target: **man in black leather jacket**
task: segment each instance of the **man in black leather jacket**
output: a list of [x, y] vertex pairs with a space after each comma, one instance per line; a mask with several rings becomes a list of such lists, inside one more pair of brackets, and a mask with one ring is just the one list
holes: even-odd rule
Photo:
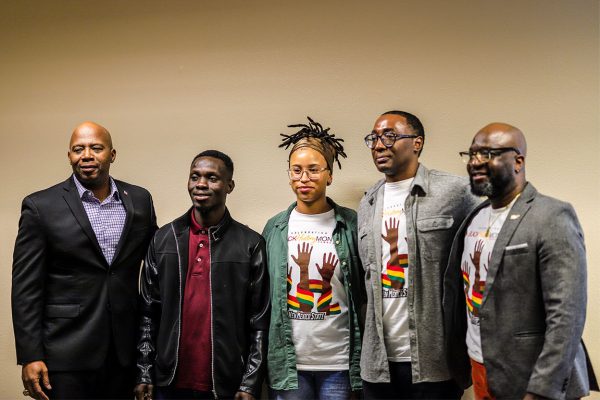
[[138, 348], [138, 384], [135, 390], [137, 399], [155, 399], [216, 398], [252, 399], [259, 397], [265, 371], [267, 335], [269, 323], [269, 287], [264, 240], [259, 234], [232, 219], [225, 205], [226, 196], [234, 189], [232, 160], [226, 155], [216, 150], [208, 150], [195, 157], [191, 165], [188, 187], [193, 207], [182, 216], [158, 230], [151, 243], [145, 260], [141, 278], [142, 315]]

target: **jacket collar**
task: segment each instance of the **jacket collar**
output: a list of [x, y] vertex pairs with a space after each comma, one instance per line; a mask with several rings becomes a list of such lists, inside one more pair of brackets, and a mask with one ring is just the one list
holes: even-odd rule
[[[105, 261], [103, 254], [86, 212], [83, 206], [80, 194], [74, 180], [74, 176], [71, 176], [62, 183], [62, 187], [65, 192], [63, 196], [68, 205], [80, 226], [87, 236], [100, 256], [101, 260]], [[124, 245], [127, 241], [128, 234], [131, 228], [133, 215], [135, 211], [133, 203], [131, 198], [128, 194], [122, 187], [122, 182], [111, 179], [112, 184], [116, 189], [126, 211], [126, 218], [120, 238], [111, 265], [113, 265], [118, 261], [118, 257]]]
[[[224, 216], [218, 224], [208, 228], [209, 234], [210, 239], [214, 241], [218, 241], [222, 239], [225, 233], [232, 222], [232, 218], [227, 208], [226, 207]], [[172, 222], [176, 235], [179, 236], [185, 233], [189, 233], [191, 222], [190, 220], [191, 216], [192, 208], [190, 208], [186, 211], [187, 212]]]
[[[417, 171], [415, 175], [409, 191], [411, 195], [421, 194], [426, 195], [429, 189], [429, 171], [423, 164], [419, 163]], [[366, 192], [365, 195], [369, 204], [374, 205], [379, 192], [385, 183], [385, 179], [381, 179]]]
[[[298, 203], [296, 201], [289, 206], [285, 212], [280, 214], [274, 222], [274, 226], [282, 230], [287, 228], [290, 215]], [[345, 228], [346, 226], [346, 222], [341, 214], [340, 206], [335, 203], [331, 198], [327, 197], [327, 201], [333, 208], [336, 222], [336, 226], [340, 225]]]
[[[532, 184], [526, 182], [526, 185], [518, 198], [513, 205], [509, 212], [509, 216], [504, 223], [501, 228], [497, 238], [492, 252], [492, 256], [487, 275], [486, 284], [486, 288], [482, 302], [482, 307], [486, 300], [493, 286], [501, 264], [504, 254], [505, 247], [508, 245], [521, 221], [530, 208], [533, 200], [537, 196], [537, 191]], [[486, 201], [484, 204], [488, 205], [490, 201]]]

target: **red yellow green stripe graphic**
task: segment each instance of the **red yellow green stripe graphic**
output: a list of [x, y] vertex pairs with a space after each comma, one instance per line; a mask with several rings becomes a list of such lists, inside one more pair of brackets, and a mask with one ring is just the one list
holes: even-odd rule
[[382, 273], [381, 277], [382, 281], [382, 284], [383, 288], [388, 288], [388, 289], [392, 287], [391, 285], [391, 281], [387, 274], [383, 273]]
[[405, 270], [404, 268], [400, 266], [392, 265], [388, 264], [387, 267], [387, 276], [388, 276], [390, 280], [396, 281], [405, 282]]
[[313, 293], [309, 290], [301, 289], [302, 288], [297, 288], [297, 296], [296, 296], [299, 302], [305, 304], [309, 305], [312, 307], [314, 304], [314, 297]]
[[472, 299], [471, 297], [472, 306], [478, 308], [478, 310], [481, 306], [483, 295], [484, 294], [474, 291], [472, 291]]
[[405, 268], [408, 267], [408, 254], [399, 254], [399, 264], [400, 266]]
[[322, 289], [323, 285], [321, 280], [311, 279], [309, 281], [309, 289], [314, 293], [322, 293]]
[[330, 315], [336, 315], [341, 313], [341, 308], [338, 302], [333, 304], [331, 304], [329, 309], [330, 313]]
[[467, 307], [470, 313], [471, 312], [472, 314], [473, 310], [473, 305], [471, 299], [468, 297], [467, 296], [466, 301]]
[[332, 290], [328, 290], [327, 292], [323, 293], [320, 297], [318, 301], [317, 306], [318, 311], [322, 312], [326, 312], [329, 307], [330, 304], [332, 299]]
[[299, 303], [296, 297], [289, 294], [288, 293], [287, 299], [288, 309], [299, 310], [300, 308]]

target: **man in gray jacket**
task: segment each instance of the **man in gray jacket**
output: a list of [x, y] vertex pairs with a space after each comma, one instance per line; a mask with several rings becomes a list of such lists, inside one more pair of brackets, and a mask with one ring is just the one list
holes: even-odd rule
[[474, 138], [469, 150], [460, 153], [467, 165], [473, 193], [489, 199], [475, 209], [460, 228], [453, 245], [444, 282], [444, 309], [448, 356], [453, 377], [464, 387], [472, 380], [476, 399], [574, 399], [587, 395], [591, 386], [598, 389], [581, 338], [586, 314], [586, 258], [583, 234], [572, 205], [538, 193], [525, 176], [526, 141], [521, 131], [506, 123], [492, 123], [481, 129]]
[[358, 214], [359, 253], [365, 272], [368, 302], [361, 360], [361, 372], [365, 399], [383, 398], [460, 398], [462, 391], [451, 378], [445, 357], [442, 308], [442, 279], [453, 237], [464, 218], [479, 201], [470, 193], [467, 179], [428, 169], [418, 162], [424, 143], [424, 129], [418, 118], [408, 112], [392, 111], [383, 114], [376, 120], [373, 130], [365, 138], [365, 143], [371, 151], [375, 165], [385, 177], [367, 191], [360, 204]]

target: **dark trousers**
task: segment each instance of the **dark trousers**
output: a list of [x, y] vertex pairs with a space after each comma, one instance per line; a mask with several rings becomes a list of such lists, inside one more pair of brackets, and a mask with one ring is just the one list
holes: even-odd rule
[[113, 345], [111, 344], [105, 361], [102, 367], [96, 370], [80, 371], [49, 371], [49, 377], [52, 390], [45, 391], [51, 400], [66, 399], [125, 399], [130, 400], [134, 398], [134, 392], [136, 369], [134, 365], [125, 367], [120, 365]]
[[403, 362], [401, 363], [389, 362], [390, 376], [390, 383], [374, 383], [363, 381], [363, 389], [364, 399], [370, 400], [373, 399], [460, 399], [463, 393], [453, 380], [437, 382], [412, 383], [412, 371], [410, 362]]
[[185, 389], [179, 389], [172, 387], [154, 387], [155, 392], [154, 397], [155, 400], [181, 400], [204, 399], [214, 399], [213, 393], [209, 392], [200, 391]]

